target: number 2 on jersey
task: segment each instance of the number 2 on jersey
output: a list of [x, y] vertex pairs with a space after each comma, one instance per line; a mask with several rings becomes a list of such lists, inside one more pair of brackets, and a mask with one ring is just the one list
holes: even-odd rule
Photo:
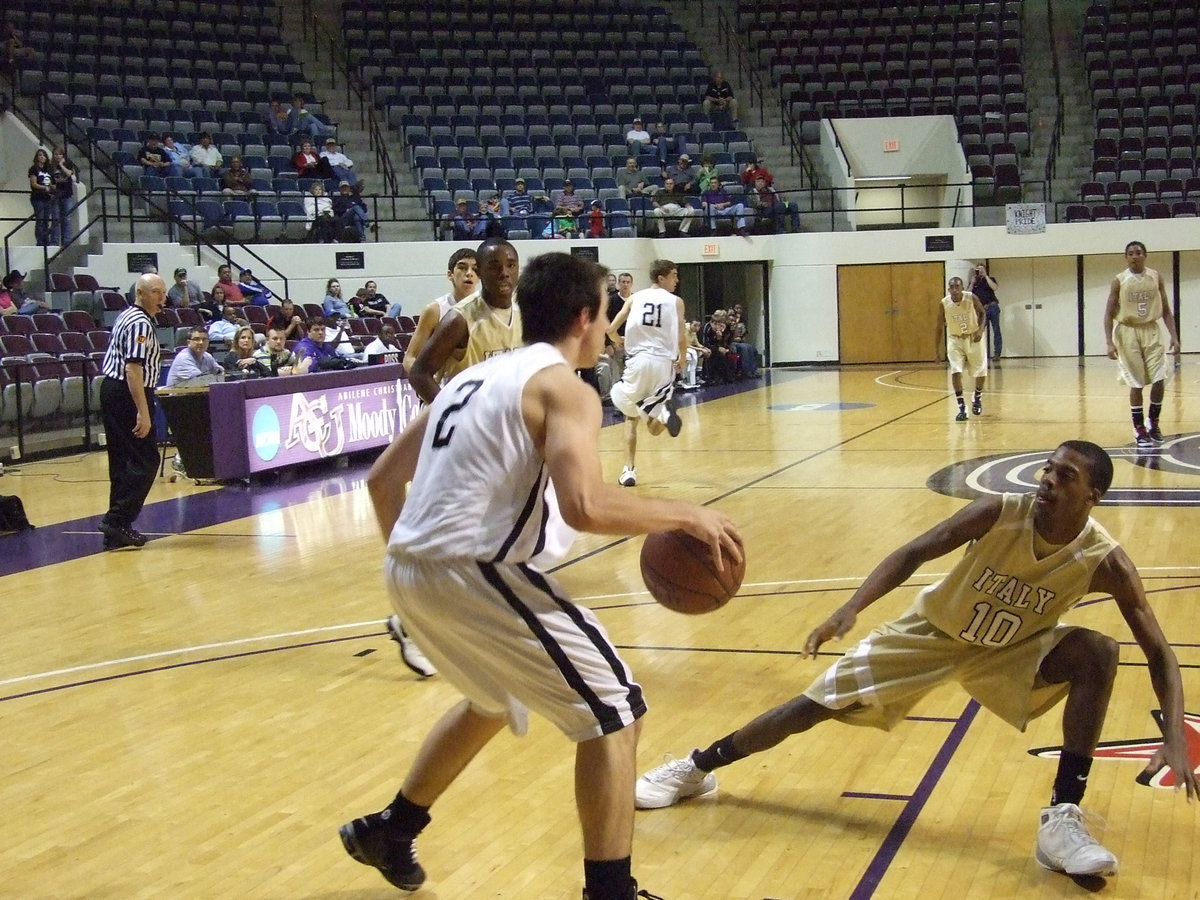
[[457, 415], [467, 404], [482, 385], [482, 380], [470, 380], [462, 383], [456, 388], [457, 399], [445, 408], [436, 425], [431, 447], [436, 448], [444, 447], [450, 442], [455, 430], [454, 419]]

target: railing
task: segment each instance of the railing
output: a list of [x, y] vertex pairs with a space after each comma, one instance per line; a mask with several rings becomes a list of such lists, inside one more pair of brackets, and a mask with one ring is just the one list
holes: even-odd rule
[[384, 193], [393, 194], [397, 192], [399, 182], [387, 148], [386, 131], [380, 127], [374, 108], [368, 103], [360, 73], [351, 71], [351, 64], [341, 40], [314, 17], [306, 21], [305, 35], [307, 40], [307, 25], [311, 24], [313, 31], [312, 44], [316, 58], [320, 58], [322, 44], [326, 45], [331, 63], [330, 69], [331, 89], [336, 87], [336, 75], [340, 73], [346, 85], [346, 105], [351, 108], [354, 104], [351, 96], [357, 98], [360, 118], [360, 127], [368, 131], [369, 147], [375, 155], [376, 166], [383, 175], [384, 183]]
[[1054, 38], [1055, 26], [1053, 0], [1046, 0], [1047, 8], [1047, 21], [1050, 34], [1051, 63], [1056, 99], [1056, 116], [1050, 142], [1044, 174], [1046, 184], [1052, 186], [1056, 173], [1058, 152], [1065, 129], [1065, 108], [1057, 49], [1057, 44]]

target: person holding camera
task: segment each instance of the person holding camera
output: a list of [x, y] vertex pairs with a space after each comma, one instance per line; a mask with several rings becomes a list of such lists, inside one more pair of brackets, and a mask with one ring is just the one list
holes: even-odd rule
[[990, 346], [989, 358], [993, 360], [1000, 359], [1003, 343], [1000, 322], [1000, 309], [996, 292], [999, 282], [988, 273], [986, 264], [979, 264], [973, 271], [968, 291], [976, 296], [982, 304], [986, 316], [987, 334], [985, 350]]

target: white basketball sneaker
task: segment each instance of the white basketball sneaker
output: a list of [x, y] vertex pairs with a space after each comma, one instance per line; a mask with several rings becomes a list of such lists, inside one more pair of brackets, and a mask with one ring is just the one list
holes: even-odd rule
[[398, 616], [392, 614], [386, 622], [391, 639], [398, 644], [401, 660], [411, 670], [423, 678], [428, 678], [437, 674], [437, 670], [420, 649], [404, 630]]
[[717, 781], [714, 774], [701, 771], [697, 768], [690, 755], [684, 759], [676, 759], [668, 755], [664, 764], [642, 775], [636, 783], [636, 809], [654, 809], [668, 807], [683, 799], [711, 795], [717, 791]]
[[624, 466], [617, 482], [622, 486], [631, 487], [637, 485], [636, 471], [634, 467]]
[[[1084, 813], [1076, 804], [1061, 803], [1042, 809], [1035, 856], [1038, 863], [1048, 869], [1071, 875], [1111, 876], [1118, 872], [1117, 858], [1093, 837], [1084, 820]], [[1093, 817], [1101, 827], [1104, 823], [1097, 817]]]

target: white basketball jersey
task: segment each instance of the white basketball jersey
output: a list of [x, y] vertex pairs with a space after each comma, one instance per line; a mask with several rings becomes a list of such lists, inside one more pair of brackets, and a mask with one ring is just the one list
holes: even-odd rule
[[680, 328], [677, 312], [677, 296], [662, 288], [650, 287], [632, 294], [630, 310], [625, 327], [625, 345], [627, 355], [631, 356], [643, 352], [673, 360], [678, 356]]
[[522, 418], [522, 394], [529, 379], [548, 366], [568, 364], [558, 348], [540, 343], [486, 359], [446, 383], [433, 402], [411, 490], [389, 540], [389, 551], [419, 554], [427, 558], [467, 558], [515, 563], [534, 561], [538, 568], [551, 566], [567, 554], [575, 534], [562, 520], [551, 492], [548, 496], [548, 473]]

